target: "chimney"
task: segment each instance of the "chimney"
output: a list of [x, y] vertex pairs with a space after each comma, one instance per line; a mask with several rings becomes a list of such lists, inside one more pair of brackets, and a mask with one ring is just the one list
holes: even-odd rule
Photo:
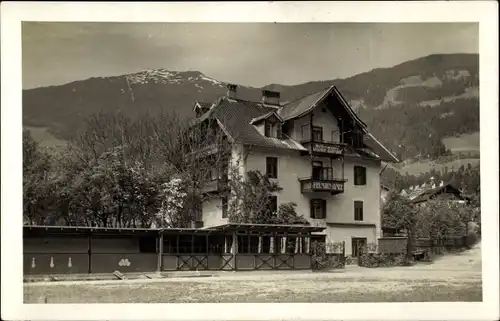
[[232, 99], [236, 99], [237, 97], [237, 85], [233, 84], [227, 84], [228, 91], [227, 92], [227, 97]]
[[281, 106], [280, 105], [280, 92], [268, 90], [262, 90], [262, 103], [269, 105]]

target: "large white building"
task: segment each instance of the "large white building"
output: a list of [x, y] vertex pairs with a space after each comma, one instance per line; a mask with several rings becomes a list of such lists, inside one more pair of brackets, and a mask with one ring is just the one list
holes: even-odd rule
[[[297, 204], [296, 211], [307, 219], [312, 226], [326, 227], [317, 237], [325, 239], [327, 243], [345, 242], [347, 255], [356, 255], [356, 243], [376, 243], [381, 234], [380, 203], [380, 182], [381, 162], [398, 162], [397, 158], [369, 133], [367, 127], [350, 107], [337, 88], [333, 86], [288, 103], [281, 103], [279, 92], [264, 89], [261, 102], [252, 102], [240, 99], [235, 85], [228, 85], [228, 93], [212, 104], [196, 103], [195, 108], [199, 122], [212, 120], [225, 135], [231, 149], [231, 161], [238, 166], [242, 174], [255, 169], [278, 181], [283, 190], [275, 194], [274, 202], [276, 207], [284, 203], [293, 202]], [[219, 194], [221, 175], [214, 174], [207, 190], [214, 195], [202, 205], [203, 227], [217, 226], [229, 223], [227, 215], [228, 194]]]

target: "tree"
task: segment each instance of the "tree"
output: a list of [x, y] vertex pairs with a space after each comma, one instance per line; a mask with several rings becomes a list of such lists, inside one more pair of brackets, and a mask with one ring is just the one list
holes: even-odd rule
[[382, 216], [382, 226], [398, 230], [405, 230], [407, 234], [407, 255], [409, 259], [412, 254], [414, 240], [415, 238], [415, 229], [417, 221], [416, 211], [414, 207], [409, 203], [408, 199], [405, 198], [396, 193], [390, 193], [383, 207]]
[[50, 157], [46, 152], [42, 151], [39, 145], [32, 137], [29, 131], [23, 131], [23, 212], [25, 219], [30, 224], [44, 224], [51, 212], [53, 200], [53, 183], [51, 179], [50, 171], [52, 166]]
[[236, 223], [275, 224], [309, 224], [305, 218], [301, 215], [297, 214], [295, 210], [296, 205], [294, 202], [282, 204], [274, 210], [271, 205], [271, 197], [282, 189], [277, 182], [271, 180], [265, 175], [258, 171], [250, 171], [246, 173], [246, 178], [239, 174], [239, 167], [232, 167], [228, 189], [232, 200], [229, 204], [229, 221]]
[[160, 210], [157, 215], [158, 221], [161, 227], [172, 227], [181, 226], [186, 224], [186, 222], [182, 222], [183, 219], [182, 214], [182, 210], [184, 207], [185, 199], [187, 195], [185, 191], [183, 191], [182, 180], [178, 178], [174, 178], [168, 182], [163, 184], [161, 192], [160, 191], [161, 206]]

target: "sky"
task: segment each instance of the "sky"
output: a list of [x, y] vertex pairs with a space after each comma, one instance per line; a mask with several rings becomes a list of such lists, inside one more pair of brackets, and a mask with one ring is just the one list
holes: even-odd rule
[[166, 69], [172, 71], [199, 71], [217, 80], [258, 87], [274, 83], [293, 85], [310, 81], [324, 80], [348, 77], [377, 68], [390, 67], [406, 61], [437, 53], [479, 53], [478, 24], [469, 23], [276, 23], [166, 23], [36, 22], [22, 22], [22, 41], [23, 89], [62, 84], [92, 77], [116, 76], [148, 69]]

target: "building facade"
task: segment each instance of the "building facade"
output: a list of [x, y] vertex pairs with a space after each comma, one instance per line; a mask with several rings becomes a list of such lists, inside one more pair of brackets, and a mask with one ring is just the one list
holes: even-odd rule
[[[382, 162], [398, 162], [397, 158], [370, 134], [366, 126], [350, 107], [339, 91], [333, 86], [285, 104], [281, 103], [279, 92], [264, 90], [261, 102], [251, 102], [239, 98], [236, 85], [228, 85], [228, 94], [212, 104], [196, 103], [195, 108], [198, 117], [196, 125], [212, 121], [224, 135], [230, 149], [229, 166], [234, 166], [243, 177], [249, 171], [259, 171], [278, 183], [282, 189], [276, 193], [271, 203], [277, 208], [281, 204], [292, 202], [296, 204], [296, 212], [308, 220], [311, 226], [325, 228], [322, 232], [316, 233], [316, 237], [328, 243], [345, 242], [345, 254], [356, 256], [357, 244], [376, 243], [381, 234], [381, 223], [380, 202], [381, 194], [380, 175]], [[220, 193], [224, 179], [231, 179], [231, 175], [224, 169], [213, 169], [220, 172], [211, 174], [211, 181], [206, 191], [212, 195], [202, 205], [203, 227], [212, 227], [230, 223], [227, 213], [228, 203], [232, 201], [226, 194]]]

